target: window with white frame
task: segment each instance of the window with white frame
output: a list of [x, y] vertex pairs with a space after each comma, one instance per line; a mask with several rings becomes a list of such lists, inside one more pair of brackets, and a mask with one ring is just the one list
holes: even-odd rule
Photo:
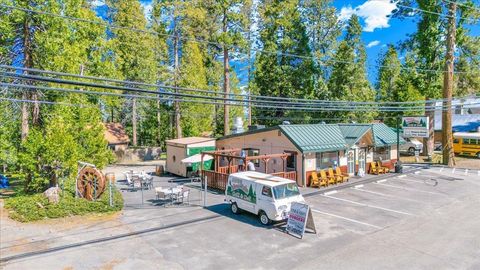
[[373, 152], [373, 157], [374, 161], [381, 160], [390, 160], [390, 146], [385, 146], [387, 147], [376, 147]]
[[328, 152], [316, 153], [316, 168], [319, 169], [325, 169], [330, 167], [334, 167], [335, 163], [337, 166], [339, 161], [339, 156], [338, 151], [334, 151], [332, 152]]

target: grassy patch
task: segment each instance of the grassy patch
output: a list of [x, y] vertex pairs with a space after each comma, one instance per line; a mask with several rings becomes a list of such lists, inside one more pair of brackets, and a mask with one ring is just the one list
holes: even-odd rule
[[5, 204], [5, 208], [9, 210], [9, 217], [20, 222], [28, 222], [51, 218], [57, 218], [78, 215], [83, 215], [93, 213], [109, 213], [121, 210], [123, 206], [123, 199], [121, 194], [117, 189], [112, 189], [114, 206], [110, 208], [108, 190], [106, 190], [98, 200], [94, 202], [79, 198], [75, 198], [73, 192], [66, 190], [61, 197], [59, 204], [50, 204], [47, 199], [43, 194], [21, 195], [6, 199]]

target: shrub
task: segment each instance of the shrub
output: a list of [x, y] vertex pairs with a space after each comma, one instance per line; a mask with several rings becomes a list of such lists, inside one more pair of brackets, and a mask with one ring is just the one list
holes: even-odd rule
[[121, 194], [116, 188], [112, 189], [114, 206], [110, 208], [109, 201], [109, 195], [108, 190], [96, 201], [89, 201], [85, 199], [74, 197], [74, 193], [67, 189], [61, 195], [59, 204], [50, 204], [44, 194], [22, 195], [6, 199], [4, 207], [10, 210], [9, 217], [20, 222], [29, 222], [43, 219], [64, 217], [78, 215], [83, 215], [91, 213], [104, 213], [115, 212], [121, 210], [123, 206], [123, 199]]

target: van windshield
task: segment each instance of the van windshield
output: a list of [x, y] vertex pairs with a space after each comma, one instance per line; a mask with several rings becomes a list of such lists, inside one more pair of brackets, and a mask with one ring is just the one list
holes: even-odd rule
[[275, 199], [281, 199], [289, 197], [296, 196], [300, 194], [298, 187], [295, 183], [290, 183], [288, 184], [287, 184], [275, 186], [272, 188]]

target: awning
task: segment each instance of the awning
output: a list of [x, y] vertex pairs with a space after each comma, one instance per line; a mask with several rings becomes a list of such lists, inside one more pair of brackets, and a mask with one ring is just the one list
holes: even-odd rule
[[[201, 162], [201, 154], [196, 154], [181, 160], [182, 163], [188, 164]], [[205, 155], [203, 161], [213, 160], [213, 157], [209, 155]]]

